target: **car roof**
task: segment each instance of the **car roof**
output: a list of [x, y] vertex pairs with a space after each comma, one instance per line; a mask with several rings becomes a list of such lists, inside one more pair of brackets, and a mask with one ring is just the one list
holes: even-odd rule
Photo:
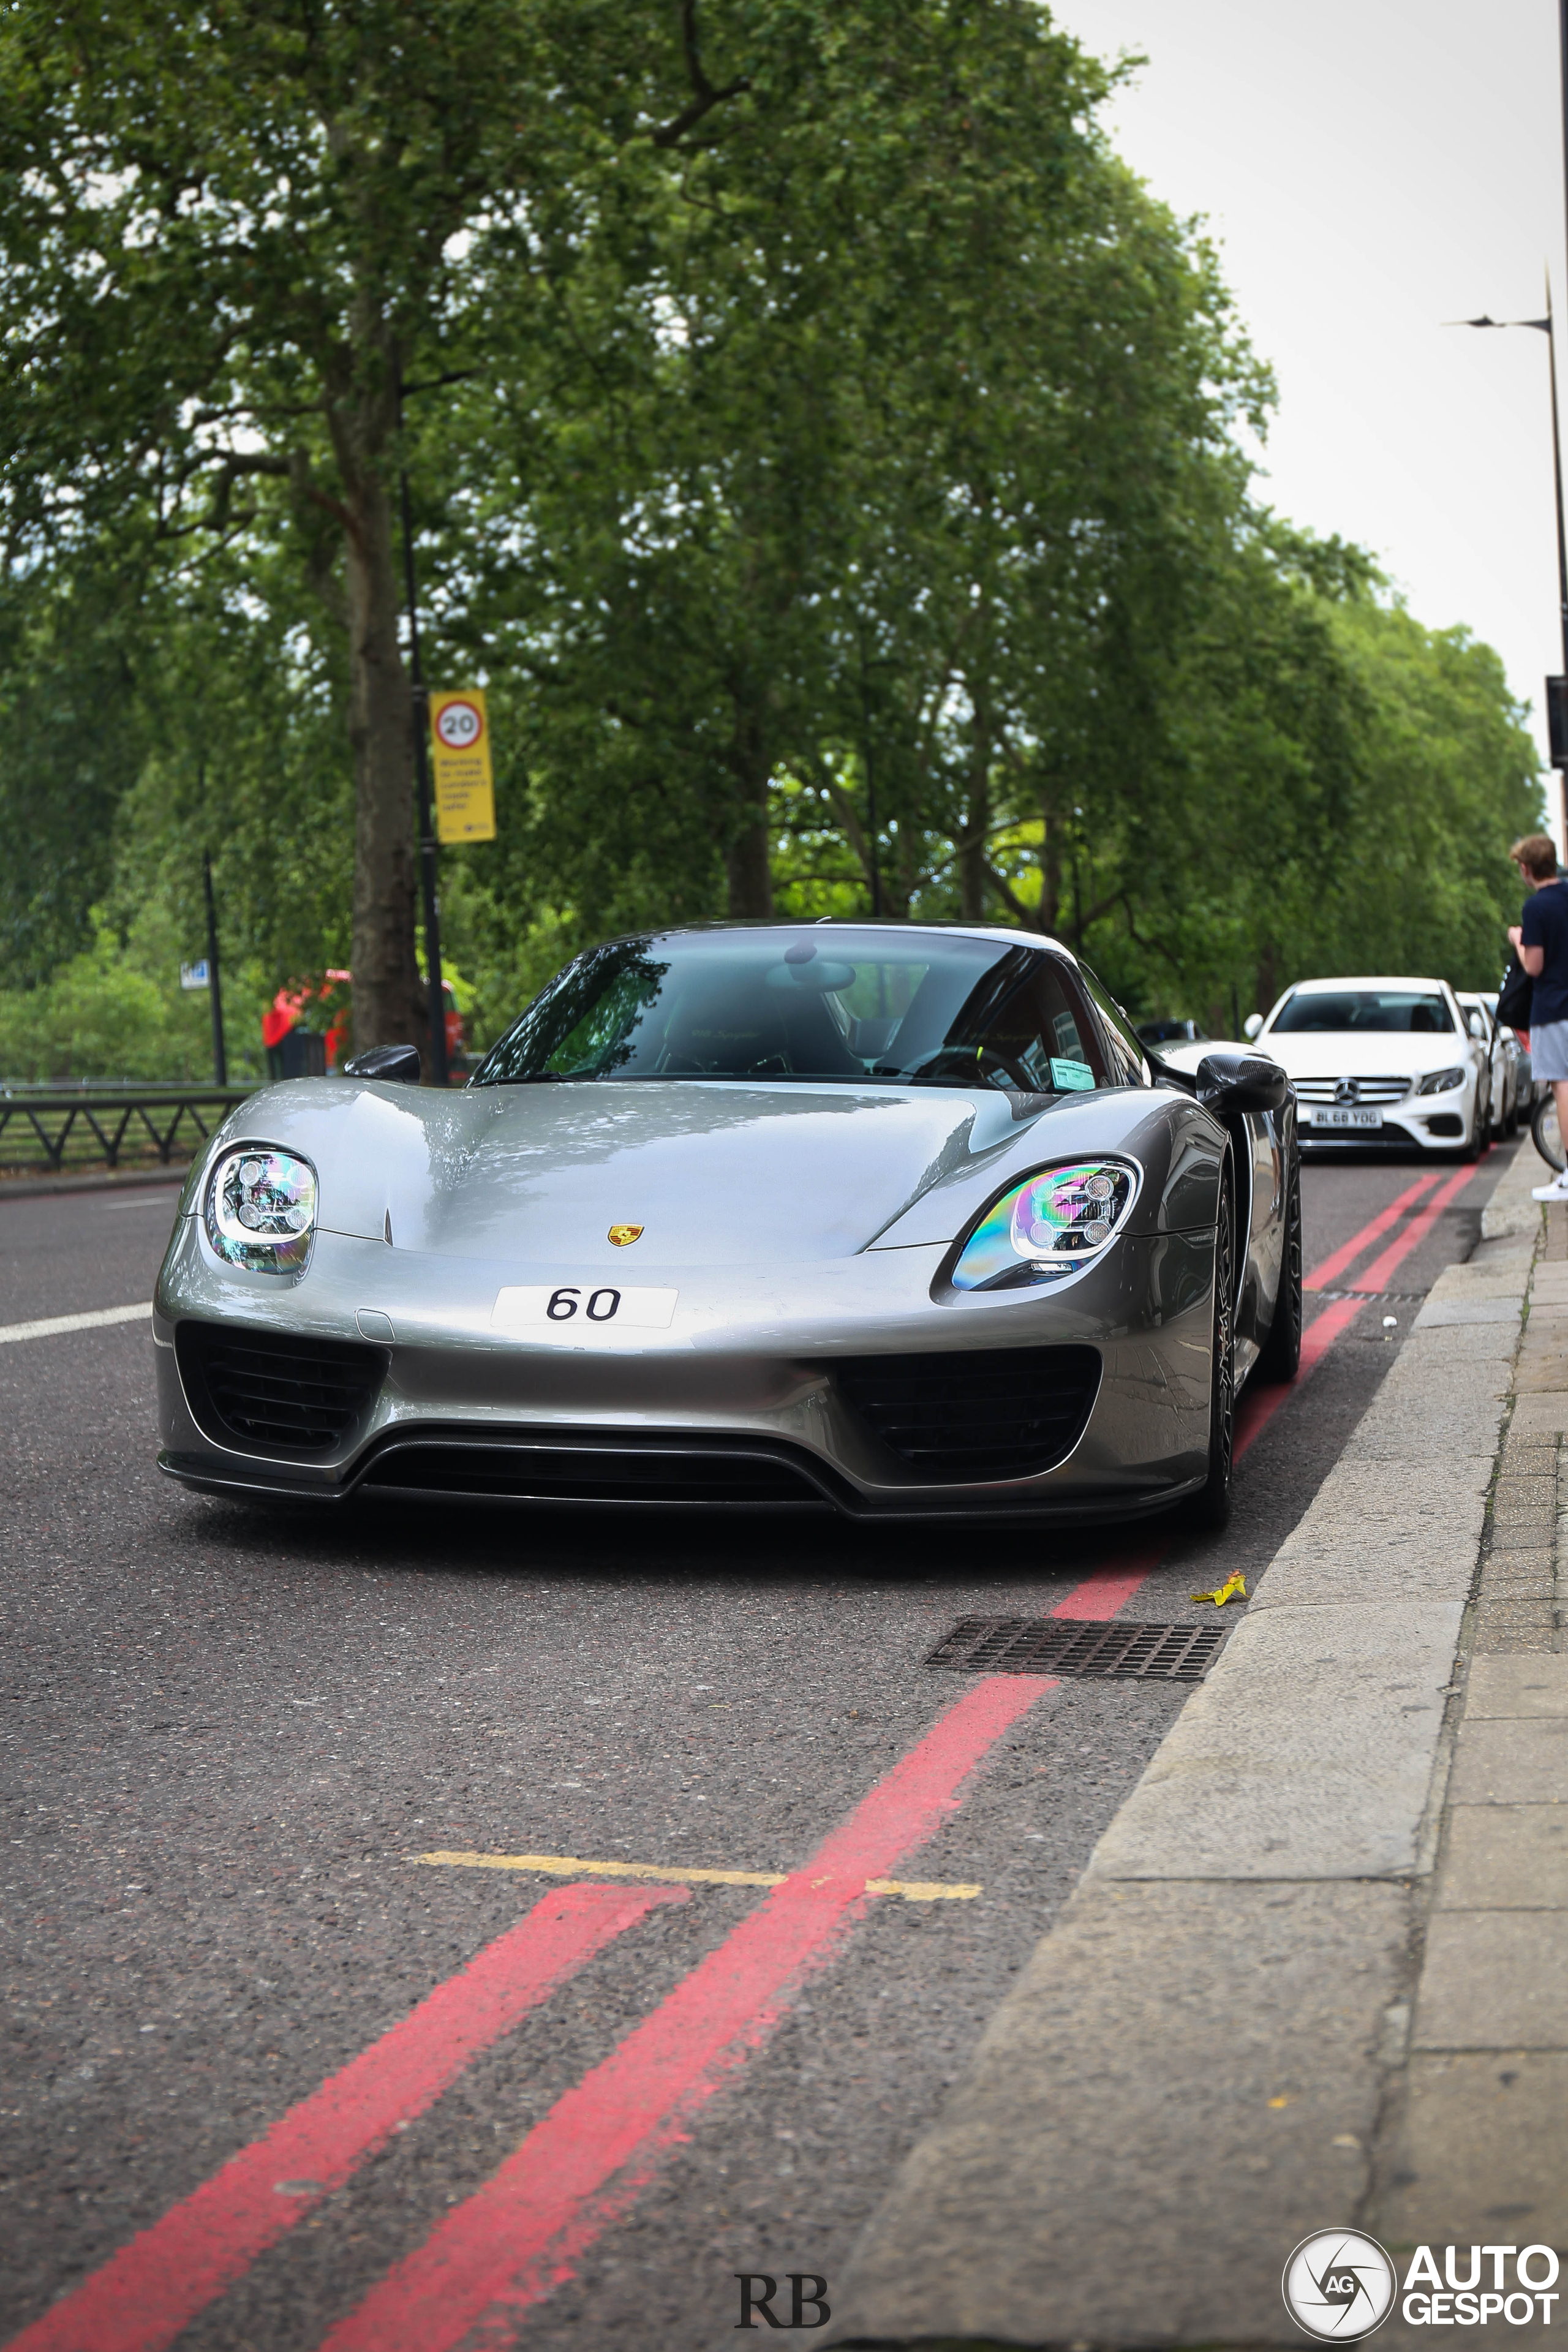
[[1448, 984], [1436, 978], [1416, 976], [1383, 974], [1379, 975], [1349, 975], [1330, 979], [1317, 979], [1297, 982], [1287, 993], [1335, 992], [1349, 989], [1424, 991], [1440, 993]]
[[749, 920], [655, 926], [617, 936], [624, 938], [706, 936], [731, 931], [742, 938], [768, 929], [798, 932], [885, 929], [900, 940], [924, 934], [950, 938], [956, 936], [1019, 945], [1057, 953], [1077, 965], [1081, 961], [1072, 949], [1055, 936], [1001, 926], [930, 921], [917, 922], [872, 917], [824, 919], [773, 917]]

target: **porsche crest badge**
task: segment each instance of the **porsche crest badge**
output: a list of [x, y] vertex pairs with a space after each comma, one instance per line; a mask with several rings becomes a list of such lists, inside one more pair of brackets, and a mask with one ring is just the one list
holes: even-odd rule
[[608, 1230], [607, 1237], [611, 1244], [618, 1247], [627, 1246], [638, 1240], [645, 1229], [641, 1224], [613, 1224]]

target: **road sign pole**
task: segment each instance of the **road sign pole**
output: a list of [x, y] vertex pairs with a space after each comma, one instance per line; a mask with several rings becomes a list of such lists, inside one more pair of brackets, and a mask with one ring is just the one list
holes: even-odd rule
[[216, 1085], [222, 1087], [227, 1084], [226, 1061], [220, 986], [216, 906], [209, 852], [203, 848], [203, 868], [206, 921], [206, 949]]
[[[436, 840], [434, 832], [429, 759], [427, 692], [423, 678], [410, 499], [406, 467], [399, 467], [399, 491], [410, 648], [411, 705], [417, 793], [417, 814], [430, 1027], [429, 1045], [431, 1084], [444, 1088], [448, 1081], [446, 1024], [439, 929]], [[401, 383], [399, 379], [398, 420], [402, 426]]]
[[[1568, 677], [1568, 545], [1565, 541], [1561, 443], [1559, 435], [1553, 332], [1548, 325], [1552, 378], [1553, 449], [1559, 566], [1560, 605], [1564, 653], [1564, 674]], [[1565, 221], [1568, 221], [1568, 0], [1559, 0], [1559, 35], [1562, 129], [1563, 146]], [[1564, 858], [1568, 860], [1568, 772], [1559, 766], [1562, 834]], [[1548, 269], [1547, 312], [1551, 320], [1550, 273]]]

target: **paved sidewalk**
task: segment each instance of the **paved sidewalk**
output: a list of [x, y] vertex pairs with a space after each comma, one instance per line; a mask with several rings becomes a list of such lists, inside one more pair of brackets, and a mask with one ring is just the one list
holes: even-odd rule
[[[1395, 2255], [1418, 2243], [1542, 2243], [1568, 2255], [1568, 1671], [1557, 1583], [1561, 1567], [1559, 1461], [1568, 1421], [1568, 1210], [1552, 1209], [1534, 1273], [1479, 1581], [1471, 1648], [1420, 1961], [1407, 2060], [1393, 2073], [1364, 2220]], [[1394, 2319], [1378, 2341], [1402, 2345], [1430, 2335]]]
[[[1557, 1634], [1557, 1458], [1568, 1418], [1568, 1212], [1554, 1211], [1541, 1265], [1540, 1163], [1527, 1147], [1503, 1172], [1473, 1259], [1442, 1276], [1337, 1467], [1261, 1580], [1246, 1615], [1100, 1842], [1082, 1882], [984, 2037], [971, 2074], [911, 2156], [860, 2243], [830, 2343], [1099, 2347], [1302, 2344], [1279, 2298], [1284, 2260], [1309, 2231], [1360, 2221], [1389, 2243], [1568, 2243], [1568, 1664]], [[1397, 2319], [1378, 2343], [1417, 2338]]]

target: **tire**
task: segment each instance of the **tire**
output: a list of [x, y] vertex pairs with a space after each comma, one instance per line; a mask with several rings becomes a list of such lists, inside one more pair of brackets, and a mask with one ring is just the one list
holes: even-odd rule
[[1461, 1148], [1459, 1157], [1464, 1162], [1477, 1162], [1481, 1159], [1488, 1146], [1489, 1132], [1489, 1104], [1484, 1106], [1478, 1096], [1474, 1109], [1471, 1133]]
[[1228, 1522], [1232, 1507], [1236, 1405], [1234, 1310], [1235, 1307], [1235, 1195], [1228, 1152], [1223, 1166], [1217, 1217], [1215, 1259], [1210, 1425], [1207, 1475], [1204, 1486], [1189, 1499], [1187, 1515], [1193, 1526], [1216, 1531]]
[[1561, 1134], [1554, 1097], [1549, 1089], [1533, 1108], [1531, 1119], [1531, 1134], [1536, 1150], [1551, 1168], [1561, 1172], [1568, 1163]]
[[1293, 1153], [1287, 1191], [1284, 1250], [1279, 1284], [1268, 1334], [1256, 1368], [1258, 1377], [1268, 1383], [1286, 1383], [1294, 1380], [1300, 1368], [1303, 1322], [1300, 1165], [1299, 1157]]

